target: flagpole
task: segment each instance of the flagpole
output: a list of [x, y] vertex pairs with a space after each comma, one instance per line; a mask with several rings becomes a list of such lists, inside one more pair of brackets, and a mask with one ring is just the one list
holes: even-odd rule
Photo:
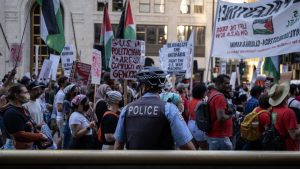
[[76, 52], [76, 60], [79, 60], [80, 62], [78, 51], [77, 43], [75, 30], [74, 25], [72, 13], [70, 11], [71, 19], [72, 27], [74, 39], [75, 46]]
[[[215, 15], [214, 20], [214, 25], [212, 25], [213, 30], [212, 31], [212, 42], [211, 46], [209, 59], [207, 72], [206, 79], [206, 83], [208, 82], [208, 78], [209, 70], [212, 69], [211, 65], [212, 51], [213, 53], [214, 43], [214, 39], [215, 35], [214, 37], [215, 32], [216, 22], [217, 15]], [[221, 0], [218, 0], [217, 4], [217, 8], [216, 13], [219, 9], [219, 1]], [[213, 0], [213, 3], [214, 4], [214, 2], [216, 0]], [[213, 10], [214, 9], [214, 5], [213, 4]], [[214, 15], [214, 12], [213, 13]], [[212, 74], [212, 71], [211, 72]]]
[[10, 52], [10, 48], [5, 34], [1, 23], [0, 24], [1, 32], [2, 32], [4, 39], [6, 43], [7, 47], [9, 50]]
[[[28, 10], [28, 13], [26, 19], [25, 24], [22, 35], [20, 44], [18, 52], [17, 58], [19, 61], [20, 50], [21, 52], [21, 47], [23, 40], [25, 32], [25, 31], [28, 21], [30, 13], [30, 10]], [[30, 0], [30, 4], [29, 7], [33, 6], [32, 5], [33, 0]], [[14, 67], [17, 67], [17, 61], [18, 63], [17, 59]]]

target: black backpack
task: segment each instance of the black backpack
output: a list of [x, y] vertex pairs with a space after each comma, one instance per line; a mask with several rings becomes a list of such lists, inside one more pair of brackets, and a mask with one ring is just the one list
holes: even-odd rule
[[264, 132], [263, 132], [260, 140], [261, 144], [262, 150], [276, 151], [281, 150], [285, 150], [285, 139], [282, 138], [278, 132], [275, 127], [275, 125], [273, 121], [272, 115], [274, 113], [271, 113], [270, 115], [269, 113], [270, 119], [270, 123]]
[[196, 118], [196, 124], [198, 128], [202, 131], [206, 132], [206, 133], [210, 132], [212, 128], [212, 124], [211, 117], [209, 109], [209, 103], [215, 96], [220, 95], [222, 94], [220, 93], [218, 93], [214, 95], [206, 102], [206, 101], [199, 102], [196, 106], [195, 110]]
[[300, 122], [300, 109], [295, 107], [291, 107], [291, 103], [295, 100], [297, 99], [294, 99], [292, 100], [291, 101], [288, 106], [288, 107], [294, 111], [297, 119], [297, 124], [299, 124]]

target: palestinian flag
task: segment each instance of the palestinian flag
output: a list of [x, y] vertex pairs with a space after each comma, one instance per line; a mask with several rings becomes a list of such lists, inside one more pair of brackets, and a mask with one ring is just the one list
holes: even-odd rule
[[61, 53], [65, 45], [65, 40], [63, 27], [62, 16], [60, 8], [60, 1], [58, 0], [37, 0], [38, 4], [41, 6], [42, 12], [41, 33], [41, 37], [49, 48], [51, 48], [56, 51], [60, 53]]
[[272, 20], [272, 16], [269, 17], [265, 19], [257, 19], [253, 21], [253, 33], [256, 34], [273, 34], [274, 32], [274, 30]]
[[105, 4], [103, 18], [101, 30], [100, 45], [101, 43], [104, 47], [105, 59], [105, 69], [108, 70], [109, 66], [110, 59], [111, 55], [112, 45], [112, 40], [114, 36], [113, 34], [112, 27], [110, 22], [110, 18], [109, 17], [107, 4]]
[[123, 11], [120, 20], [118, 28], [117, 38], [124, 39], [136, 39], [136, 27], [133, 20], [132, 12], [130, 2], [130, 0], [127, 0], [123, 8]]
[[274, 56], [272, 57], [266, 57], [263, 65], [263, 72], [266, 76], [271, 77], [275, 78], [274, 79], [274, 83], [275, 82], [277, 83], [279, 80], [280, 75], [279, 68], [279, 56]]

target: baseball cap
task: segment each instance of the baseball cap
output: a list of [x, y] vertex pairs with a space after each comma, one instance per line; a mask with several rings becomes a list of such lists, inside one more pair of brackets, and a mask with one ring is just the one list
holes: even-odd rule
[[44, 85], [35, 81], [32, 81], [32, 83], [31, 81], [27, 87], [28, 90], [37, 89], [35, 88], [40, 88], [44, 87]]

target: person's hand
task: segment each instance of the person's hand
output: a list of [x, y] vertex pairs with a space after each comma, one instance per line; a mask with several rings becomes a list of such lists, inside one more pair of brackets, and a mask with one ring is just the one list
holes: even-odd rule
[[17, 72], [16, 67], [14, 67], [11, 72], [10, 75], [11, 76], [15, 76], [15, 75]]
[[42, 133], [42, 139], [43, 143], [44, 141], [48, 141], [49, 139], [46, 135]]
[[89, 123], [89, 127], [92, 128], [94, 128], [96, 126], [95, 121], [93, 121]]

